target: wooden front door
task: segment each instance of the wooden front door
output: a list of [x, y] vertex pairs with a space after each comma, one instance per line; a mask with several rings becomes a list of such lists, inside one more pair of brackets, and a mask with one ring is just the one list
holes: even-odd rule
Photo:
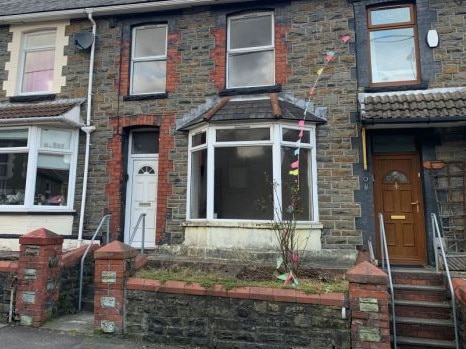
[[424, 221], [424, 213], [420, 175], [420, 161], [417, 153], [400, 153], [398, 154], [382, 154], [374, 156], [374, 192], [375, 200], [374, 207], [375, 211], [377, 236], [377, 251], [380, 259], [380, 241], [378, 215], [380, 211], [383, 215], [388, 248], [391, 264], [422, 265], [426, 264], [426, 237]]

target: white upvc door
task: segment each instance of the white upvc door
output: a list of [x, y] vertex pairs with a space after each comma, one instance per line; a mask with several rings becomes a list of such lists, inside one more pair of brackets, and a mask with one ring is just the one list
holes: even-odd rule
[[[130, 238], [133, 234], [141, 214], [146, 214], [145, 219], [145, 232], [144, 247], [155, 247], [156, 210], [157, 206], [158, 157], [153, 157], [149, 158], [130, 158], [128, 169], [129, 175], [127, 193], [127, 200], [125, 230], [125, 243], [130, 243]], [[140, 248], [142, 240], [142, 231], [143, 225], [141, 220], [131, 242], [132, 247]]]

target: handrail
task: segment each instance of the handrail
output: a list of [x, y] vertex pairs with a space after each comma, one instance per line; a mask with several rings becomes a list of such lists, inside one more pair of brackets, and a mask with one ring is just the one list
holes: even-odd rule
[[387, 270], [388, 274], [390, 291], [391, 295], [391, 302], [392, 320], [393, 342], [393, 348], [397, 349], [396, 321], [395, 308], [394, 289], [393, 284], [389, 257], [387, 244], [383, 217], [382, 213], [378, 213], [379, 223], [379, 229], [381, 244], [381, 252], [382, 268], [385, 269], [385, 260], [387, 263]]
[[129, 240], [129, 244], [131, 247], [132, 242], [141, 222], [142, 219], [142, 232], [141, 249], [140, 254], [144, 254], [144, 250], [145, 234], [145, 221], [146, 213], [141, 213], [136, 224], [131, 236]]
[[80, 269], [80, 276], [79, 291], [78, 310], [81, 311], [82, 299], [83, 277], [84, 261], [97, 235], [100, 231], [100, 230], [106, 220], [107, 224], [106, 244], [110, 243], [109, 242], [110, 220], [111, 214], [107, 214], [101, 219], [100, 223], [97, 228], [90, 241], [82, 257], [81, 256]]
[[[449, 289], [451, 295], [452, 313], [454, 323], [455, 335], [455, 339], [456, 349], [460, 348], [459, 344], [458, 327], [456, 313], [456, 301], [455, 294], [452, 282], [445, 251], [437, 218], [435, 213], [431, 213], [432, 224], [434, 231], [434, 249], [439, 248], [435, 246], [435, 238], [438, 237], [438, 245], [440, 248], [444, 265], [445, 270], [448, 281]], [[438, 272], [438, 262], [436, 266]], [[437, 251], [434, 252], [437, 253]]]

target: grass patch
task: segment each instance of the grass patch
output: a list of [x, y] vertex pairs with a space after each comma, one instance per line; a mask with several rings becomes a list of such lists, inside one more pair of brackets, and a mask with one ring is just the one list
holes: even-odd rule
[[[136, 277], [157, 280], [164, 282], [170, 280], [179, 281], [183, 281], [187, 283], [198, 283], [205, 288], [211, 288], [215, 285], [222, 285], [225, 289], [229, 290], [240, 287], [258, 287], [279, 288], [296, 288], [288, 285], [284, 285], [283, 281], [278, 280], [274, 274], [272, 269], [269, 275], [260, 275], [259, 280], [238, 279], [235, 273], [230, 270], [218, 270], [214, 271], [210, 270], [200, 270], [197, 268], [182, 266], [184, 267], [162, 268], [150, 268], [141, 270], [137, 272]], [[299, 285], [296, 289], [301, 290], [309, 294], [318, 294], [334, 292], [346, 293], [348, 289], [348, 281], [336, 277], [330, 278], [324, 278], [320, 277], [310, 278], [299, 278]]]

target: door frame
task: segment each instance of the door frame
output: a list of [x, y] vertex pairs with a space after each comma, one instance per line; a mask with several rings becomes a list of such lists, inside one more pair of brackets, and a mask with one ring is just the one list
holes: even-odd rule
[[422, 186], [422, 179], [421, 174], [422, 168], [420, 158], [420, 154], [417, 152], [390, 152], [386, 153], [374, 153], [372, 157], [374, 178], [374, 193], [373, 197], [374, 203], [374, 217], [376, 237], [375, 236], [377, 257], [380, 261], [381, 255], [380, 237], [378, 215], [382, 204], [381, 189], [379, 179], [374, 176], [383, 174], [377, 174], [377, 159], [390, 159], [411, 158], [414, 165], [413, 174], [413, 184], [412, 189], [419, 201], [419, 208], [418, 217], [415, 218], [418, 228], [419, 246], [416, 247], [419, 253], [416, 259], [405, 259], [399, 258], [395, 260], [390, 260], [391, 264], [408, 265], [427, 265], [427, 240], [428, 238], [426, 228], [425, 213], [424, 198]]
[[[131, 151], [133, 134], [138, 132], [151, 131], [154, 129], [142, 128], [130, 131], [128, 137], [128, 143], [126, 164], [127, 182], [126, 180], [125, 201], [124, 220], [123, 241], [125, 243], [129, 243], [130, 233], [131, 235], [131, 212], [132, 208], [133, 178], [134, 164], [135, 160], [143, 160], [156, 161], [157, 173], [158, 175], [159, 157], [159, 153], [147, 154], [132, 154]], [[154, 246], [156, 246], [157, 232], [157, 221], [156, 219], [154, 226]], [[158, 194], [157, 192], [155, 212], [154, 217], [157, 219], [157, 210]], [[158, 181], [157, 179], [156, 188], [158, 193]]]

